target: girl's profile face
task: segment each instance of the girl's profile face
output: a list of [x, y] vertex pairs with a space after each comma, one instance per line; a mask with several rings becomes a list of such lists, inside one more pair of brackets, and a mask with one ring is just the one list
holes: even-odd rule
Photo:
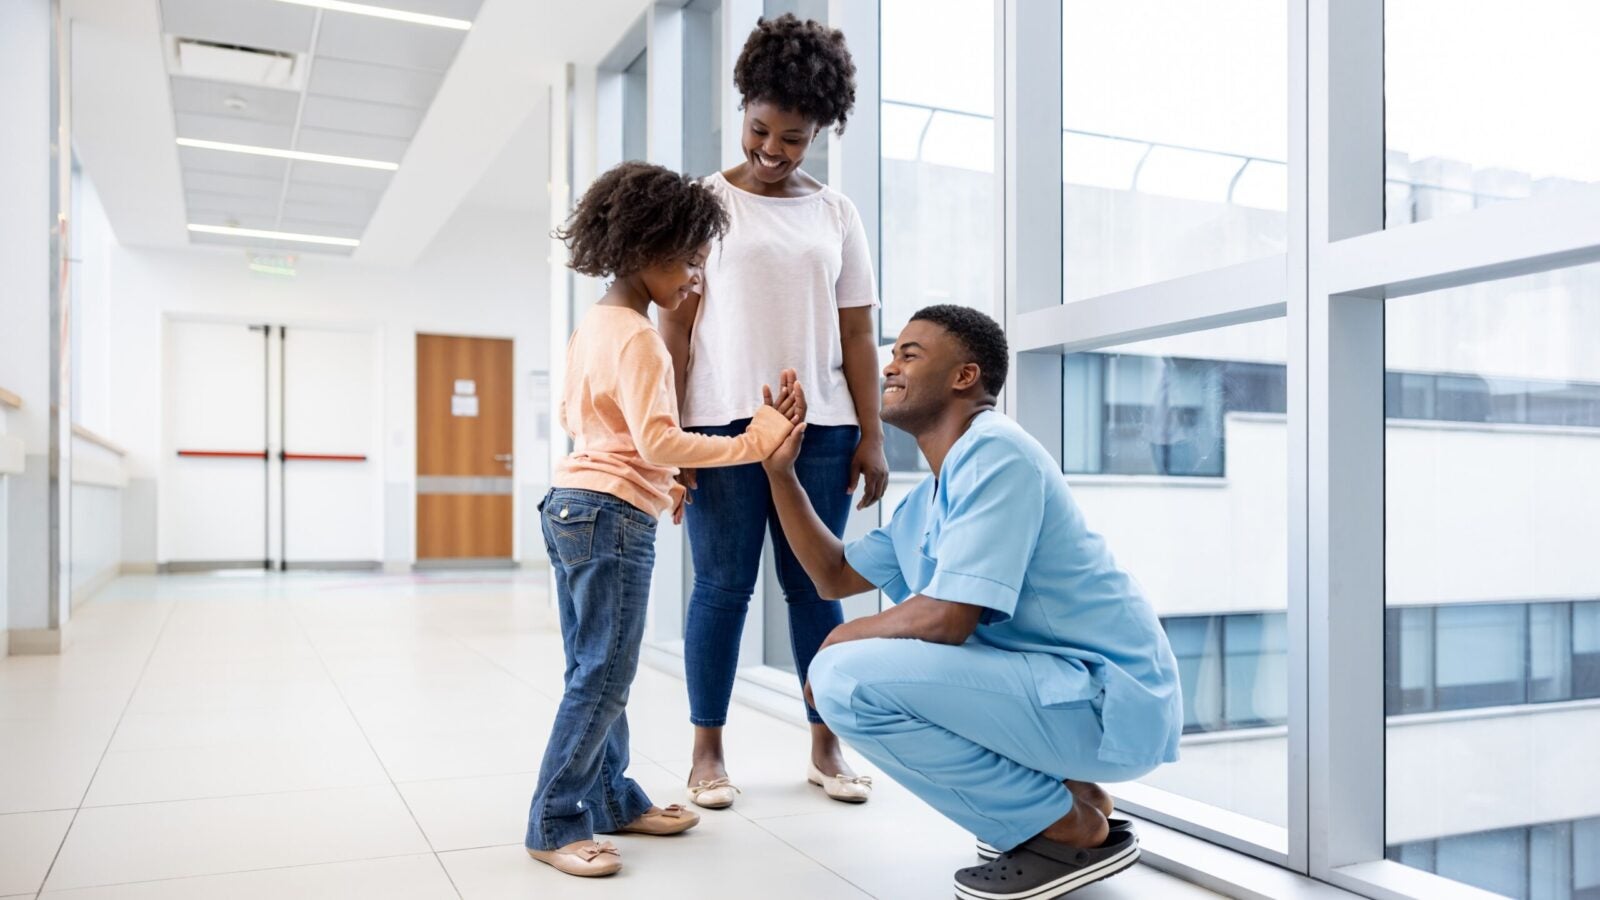
[[820, 131], [818, 125], [799, 113], [783, 109], [765, 101], [753, 101], [745, 103], [742, 137], [742, 147], [755, 178], [769, 184], [780, 182], [799, 168], [807, 152]]
[[705, 262], [710, 252], [710, 243], [706, 242], [694, 250], [690, 256], [657, 264], [642, 271], [640, 276], [653, 302], [667, 310], [673, 310], [687, 300], [690, 294], [700, 294], [702, 289]]

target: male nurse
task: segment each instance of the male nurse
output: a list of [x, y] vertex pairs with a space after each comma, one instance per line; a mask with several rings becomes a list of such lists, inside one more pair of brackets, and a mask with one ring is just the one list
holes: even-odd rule
[[1137, 583], [1117, 566], [1102, 537], [1089, 530], [1059, 468], [1039, 443], [994, 407], [1009, 365], [1005, 333], [991, 318], [971, 309], [943, 304], [920, 310], [901, 332], [883, 376], [882, 419], [915, 437], [932, 473], [901, 502], [889, 523], [847, 546], [833, 536], [811, 506], [793, 470], [805, 427], [801, 425], [765, 464], [785, 535], [822, 596], [833, 599], [881, 588], [896, 605], [878, 614], [846, 622], [831, 633], [810, 668], [808, 698], [833, 730], [890, 776], [978, 837], [979, 855], [993, 861], [955, 872], [955, 893], [966, 900], [1050, 900], [1121, 871], [1138, 861], [1138, 840], [1126, 821], [1110, 818], [1112, 799], [1099, 783], [1131, 781], [1176, 758], [1183, 717], [1177, 667], [1163, 629]]

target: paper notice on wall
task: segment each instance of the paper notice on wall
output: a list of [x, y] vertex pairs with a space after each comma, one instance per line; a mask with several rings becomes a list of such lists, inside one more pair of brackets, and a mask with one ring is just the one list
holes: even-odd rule
[[460, 396], [472, 396], [476, 394], [476, 389], [475, 380], [469, 379], [456, 379], [454, 382], [454, 394]]
[[453, 416], [462, 417], [477, 417], [479, 413], [479, 404], [477, 396], [465, 396], [457, 395], [452, 397], [451, 412]]

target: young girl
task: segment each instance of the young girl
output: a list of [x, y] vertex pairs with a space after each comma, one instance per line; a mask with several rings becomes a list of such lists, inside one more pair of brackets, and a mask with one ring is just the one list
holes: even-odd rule
[[531, 856], [571, 875], [611, 875], [622, 866], [616, 847], [594, 841], [595, 833], [679, 834], [697, 824], [698, 816], [678, 805], [656, 808], [638, 784], [624, 775], [630, 759], [624, 706], [637, 668], [653, 563], [656, 519], [669, 508], [680, 521], [684, 492], [673, 480], [679, 466], [710, 467], [756, 462], [770, 454], [805, 415], [805, 398], [791, 371], [782, 372], [780, 395], [775, 403], [767, 386], [750, 427], [737, 436], [713, 437], [687, 433], [679, 427], [677, 398], [668, 350], [646, 314], [653, 303], [669, 311], [698, 290], [710, 242], [726, 230], [727, 214], [710, 190], [658, 166], [627, 162], [597, 179], [559, 236], [571, 248], [571, 267], [582, 274], [613, 277], [612, 285], [570, 338], [560, 418], [575, 447], [557, 467], [552, 489], [540, 506], [546, 544], [555, 574], [566, 663], [565, 686], [531, 805], [525, 844]]

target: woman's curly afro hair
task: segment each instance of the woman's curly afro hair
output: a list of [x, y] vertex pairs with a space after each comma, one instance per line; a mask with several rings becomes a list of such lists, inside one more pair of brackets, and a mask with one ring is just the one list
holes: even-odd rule
[[626, 277], [660, 264], [691, 257], [700, 246], [725, 234], [729, 218], [719, 199], [707, 188], [684, 175], [643, 162], [623, 162], [604, 173], [588, 188], [566, 225], [553, 233], [570, 248], [570, 269], [595, 277]]
[[841, 135], [855, 101], [855, 69], [842, 32], [812, 20], [803, 22], [789, 12], [774, 20], [761, 19], [749, 37], [734, 67], [734, 82], [746, 103], [762, 101], [802, 114], [824, 128], [834, 126]]

